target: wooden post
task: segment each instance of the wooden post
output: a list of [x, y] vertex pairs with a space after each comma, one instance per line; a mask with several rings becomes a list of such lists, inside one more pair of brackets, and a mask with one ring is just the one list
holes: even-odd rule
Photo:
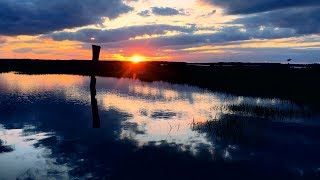
[[96, 45], [92, 45], [92, 50], [93, 56], [92, 57], [92, 61], [97, 62], [99, 61], [99, 58], [101, 47]]

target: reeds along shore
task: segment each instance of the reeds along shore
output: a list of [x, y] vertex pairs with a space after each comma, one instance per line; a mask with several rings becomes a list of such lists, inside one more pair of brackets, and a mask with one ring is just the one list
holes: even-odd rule
[[320, 108], [320, 87], [319, 83], [320, 73], [320, 65], [316, 64], [310, 65], [304, 65], [249, 63], [220, 63], [192, 64], [176, 62], [144, 62], [137, 64], [129, 62], [107, 61], [100, 61], [100, 62], [68, 60], [63, 61], [41, 60], [0, 60], [0, 72], [6, 72], [13, 71], [26, 74], [59, 74], [90, 75], [113, 77], [136, 78], [145, 81], [165, 81], [173, 83], [186, 84], [193, 85], [212, 90], [220, 91], [233, 94], [247, 96], [275, 97], [309, 104], [316, 108]]

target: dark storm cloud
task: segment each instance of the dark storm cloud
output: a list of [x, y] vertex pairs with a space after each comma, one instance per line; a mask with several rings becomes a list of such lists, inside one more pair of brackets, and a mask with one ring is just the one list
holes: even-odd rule
[[[148, 25], [144, 26], [135, 26], [116, 29], [109, 30], [89, 29], [84, 29], [74, 32], [58, 32], [43, 36], [46, 37], [50, 37], [57, 41], [68, 40], [78, 41], [86, 43], [91, 42], [100, 43], [109, 48], [118, 48], [147, 46], [158, 47], [169, 47], [172, 49], [178, 48], [182, 46], [187, 47], [209, 44], [221, 44], [233, 42], [241, 42], [249, 40], [266, 40], [301, 36], [301, 34], [297, 34], [296, 30], [290, 28], [260, 27], [249, 27], [233, 26], [220, 29], [208, 28], [211, 30], [215, 30], [218, 32], [203, 34], [196, 34], [195, 32], [204, 29], [193, 26], [186, 27], [182, 26], [158, 25]], [[146, 35], [162, 35], [169, 31], [175, 31], [182, 32], [182, 34], [170, 36], [165, 36], [133, 40], [134, 37]], [[94, 41], [90, 40], [95, 37]]]
[[163, 16], [181, 15], [185, 15], [186, 13], [182, 10], [178, 10], [173, 8], [167, 7], [152, 7], [152, 13], [156, 15]]
[[67, 28], [79, 27], [92, 24], [98, 24], [103, 22], [103, 16], [111, 19], [115, 18], [124, 13], [130, 12], [133, 8], [126, 5], [120, 0], [94, 0], [96, 1], [88, 0], [53, 0], [49, 1], [41, 0], [0, 0], [0, 34], [7, 35], [28, 35], [43, 34], [52, 31], [61, 30]]
[[253, 16], [245, 17], [236, 20], [231, 23], [239, 23], [249, 27], [257, 27], [261, 26], [274, 27], [288, 28], [293, 29], [299, 34], [309, 34], [320, 33], [320, 7], [313, 8], [297, 8], [278, 10], [262, 13], [257, 14]]
[[201, 1], [224, 8], [228, 14], [247, 14], [263, 12], [279, 9], [294, 7], [309, 7], [318, 6], [320, 5], [320, 1], [318, 0], [201, 0]]
[[200, 34], [184, 34], [180, 35], [159, 37], [147, 39], [135, 40], [126, 41], [110, 43], [105, 44], [106, 48], [107, 47], [113, 48], [122, 47], [143, 46], [144, 45], [159, 47], [169, 47], [173, 48], [173, 46], [189, 46], [191, 47], [195, 45], [212, 44], [216, 44], [237, 41], [241, 41], [257, 39], [274, 39], [292, 37], [296, 36], [295, 31], [291, 29], [279, 28], [278, 29], [272, 28], [266, 28], [262, 29], [258, 28], [249, 28], [243, 29], [240, 27], [227, 27], [222, 29], [218, 33]]
[[106, 30], [94, 29], [82, 29], [75, 32], [58, 32], [43, 36], [46, 37], [50, 37], [58, 41], [67, 40], [71, 40], [85, 42], [94, 42], [90, 39], [92, 38], [96, 39], [93, 41], [99, 43], [115, 42], [127, 40], [140, 36], [147, 35], [162, 35], [169, 31], [175, 31], [187, 33], [192, 33], [197, 29], [193, 26], [189, 27], [179, 26], [163, 25], [159, 25], [149, 25], [137, 26], [125, 27], [117, 29]]

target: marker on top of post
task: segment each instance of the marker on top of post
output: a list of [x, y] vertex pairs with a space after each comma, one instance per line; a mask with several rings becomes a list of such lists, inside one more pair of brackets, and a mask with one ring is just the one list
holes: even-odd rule
[[92, 54], [93, 52], [92, 61], [94, 62], [98, 62], [99, 60], [100, 53], [101, 47], [102, 46], [92, 45]]

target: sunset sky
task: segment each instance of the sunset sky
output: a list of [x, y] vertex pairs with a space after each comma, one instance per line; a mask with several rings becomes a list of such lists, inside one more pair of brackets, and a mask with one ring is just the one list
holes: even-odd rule
[[66, 59], [91, 59], [91, 44], [97, 44], [102, 46], [101, 60], [128, 60], [139, 56], [146, 60], [201, 62], [237, 61], [252, 62], [284, 62], [291, 57], [296, 62], [320, 63], [320, 0], [314, 0], [80, 0], [0, 0], [0, 58]]

